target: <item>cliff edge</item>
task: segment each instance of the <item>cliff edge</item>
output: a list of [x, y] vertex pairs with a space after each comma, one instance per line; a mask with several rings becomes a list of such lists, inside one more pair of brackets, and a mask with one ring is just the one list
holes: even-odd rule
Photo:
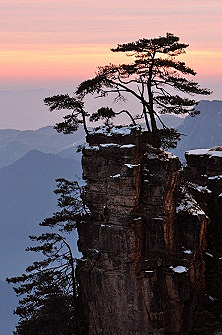
[[[79, 294], [86, 327], [85, 333], [91, 335], [179, 335], [198, 334], [199, 319], [209, 307], [214, 311], [213, 320], [219, 318], [220, 303], [218, 286], [221, 278], [221, 215], [221, 186], [212, 186], [217, 177], [222, 175], [222, 157], [217, 158], [221, 164], [205, 161], [205, 157], [198, 155], [200, 161], [196, 162], [191, 153], [187, 154], [188, 166], [182, 171], [179, 159], [170, 153], [151, 147], [148, 134], [134, 129], [131, 133], [117, 133], [110, 136], [103, 134], [93, 134], [88, 137], [88, 147], [83, 150], [83, 177], [87, 183], [83, 197], [84, 201], [91, 213], [90, 219], [78, 225], [79, 240], [77, 245], [84, 256], [78, 262], [76, 271], [79, 284]], [[202, 308], [209, 303], [217, 305]], [[199, 165], [207, 168], [200, 171]], [[216, 243], [212, 240], [216, 235]], [[208, 176], [202, 180], [202, 175]]]

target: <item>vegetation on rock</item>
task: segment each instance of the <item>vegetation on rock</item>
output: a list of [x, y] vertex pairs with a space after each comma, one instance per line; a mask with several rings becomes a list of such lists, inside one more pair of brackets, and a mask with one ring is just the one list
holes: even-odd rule
[[75, 259], [71, 248], [64, 234], [73, 231], [78, 221], [83, 221], [87, 213], [80, 198], [81, 189], [77, 182], [71, 182], [64, 179], [57, 179], [57, 189], [55, 193], [60, 195], [58, 201], [58, 205], [61, 210], [53, 214], [53, 216], [44, 220], [40, 225], [47, 227], [54, 228], [56, 231], [52, 233], [44, 233], [39, 236], [30, 236], [30, 239], [38, 243], [38, 245], [32, 247], [28, 247], [27, 251], [41, 252], [42, 256], [40, 261], [36, 261], [26, 269], [26, 273], [17, 277], [7, 278], [7, 282], [16, 284], [14, 290], [18, 296], [24, 296], [19, 302], [19, 305], [14, 312], [20, 317], [19, 323], [16, 327], [15, 335], [47, 334], [52, 335], [56, 334], [67, 335], [80, 334], [80, 321], [77, 292], [77, 285], [75, 275]]
[[[84, 128], [87, 134], [86, 117], [90, 115], [84, 110], [84, 99], [87, 94], [95, 94], [99, 97], [105, 97], [108, 95], [114, 95], [114, 102], [127, 101], [127, 95], [133, 96], [141, 105], [141, 110], [137, 115], [133, 115], [127, 110], [116, 112], [111, 108], [107, 107], [103, 107], [91, 116], [90, 120], [95, 121], [105, 118], [105, 124], [110, 125], [110, 119], [119, 114], [124, 112], [128, 114], [131, 124], [135, 125], [137, 120], [144, 120], [147, 131], [152, 133], [157, 138], [156, 142], [157, 146], [161, 146], [161, 138], [167, 139], [167, 145], [174, 148], [180, 136], [174, 129], [166, 127], [162, 121], [160, 115], [167, 113], [196, 115], [198, 112], [195, 108], [197, 102], [193, 95], [208, 95], [211, 93], [208, 89], [199, 87], [198, 83], [187, 78], [190, 76], [195, 76], [196, 72], [184, 63], [175, 59], [184, 53], [189, 44], [180, 43], [179, 37], [167, 32], [166, 36], [149, 39], [144, 38], [136, 41], [124, 44], [120, 44], [115, 48], [110, 50], [114, 52], [122, 52], [131, 57], [134, 62], [117, 65], [110, 64], [106, 66], [99, 67], [95, 77], [82, 82], [77, 88], [73, 98], [68, 95], [57, 95], [44, 100], [45, 104], [49, 107], [51, 111], [58, 109], [65, 109], [72, 110], [72, 113], [64, 117], [64, 122], [56, 124], [56, 129], [62, 132], [69, 133], [75, 131], [80, 123], [84, 123]], [[158, 131], [157, 123], [157, 119], [161, 122], [164, 132]]]

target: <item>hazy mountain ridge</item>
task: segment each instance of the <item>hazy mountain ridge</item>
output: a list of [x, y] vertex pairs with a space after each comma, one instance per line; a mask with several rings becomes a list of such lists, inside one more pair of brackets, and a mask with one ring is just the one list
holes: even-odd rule
[[[80, 162], [81, 154], [77, 154], [72, 145], [74, 143], [83, 143], [85, 135], [82, 128], [73, 134], [69, 135], [58, 134], [51, 125], [32, 131], [33, 130], [22, 131], [10, 129], [0, 130], [0, 159], [2, 154], [5, 149], [5, 159], [0, 164], [7, 163], [6, 167], [0, 169], [0, 182], [1, 186], [0, 193], [0, 227], [5, 227], [6, 231], [11, 227], [11, 222], [14, 222], [14, 226], [18, 224], [19, 228], [18, 234], [23, 235], [22, 228], [29, 219], [31, 230], [35, 225], [35, 217], [41, 220], [47, 215], [50, 207], [55, 208], [56, 203], [56, 199], [53, 193], [55, 186], [54, 178], [63, 177], [70, 179], [75, 179], [74, 169], [81, 178], [81, 169]], [[222, 101], [201, 101], [198, 106], [202, 113], [194, 118], [188, 117], [184, 120], [174, 115], [163, 115], [164, 121], [169, 128], [179, 124], [178, 130], [182, 133], [190, 135], [182, 137], [177, 149], [173, 151], [182, 158], [184, 157], [184, 151], [196, 147], [208, 147], [221, 144], [222, 108]], [[44, 154], [35, 148], [40, 148], [47, 152], [52, 151], [56, 151], [58, 155], [50, 154]], [[17, 207], [24, 208], [22, 218], [17, 213]], [[76, 161], [67, 159], [70, 157], [75, 157]], [[23, 156], [16, 160], [16, 155]], [[13, 159], [14, 163], [7, 165]], [[33, 151], [27, 151], [31, 147]]]
[[[6, 276], [11, 276], [18, 275], [23, 273], [27, 265], [30, 265], [37, 256], [30, 252], [25, 252], [26, 247], [31, 245], [28, 236], [32, 234], [38, 234], [44, 230], [37, 225], [45, 218], [51, 216], [53, 212], [57, 210], [57, 199], [53, 191], [56, 187], [55, 179], [61, 177], [72, 180], [81, 177], [81, 168], [80, 163], [72, 159], [63, 159], [53, 154], [47, 154], [36, 150], [32, 150], [15, 162], [7, 166], [0, 169], [0, 248], [1, 256], [0, 260], [1, 276], [1, 280], [4, 280]], [[2, 334], [7, 335], [11, 335], [17, 319], [12, 313], [17, 303], [17, 299], [11, 287], [4, 282], [0, 283], [0, 308], [1, 314], [0, 321]]]
[[[35, 149], [43, 152], [56, 154], [62, 158], [73, 158], [77, 160], [81, 160], [81, 154], [76, 153], [76, 147], [85, 142], [85, 133], [82, 126], [72, 134], [67, 135], [59, 133], [51, 126], [47, 126], [36, 130], [24, 130], [24, 131], [13, 129], [0, 129], [0, 168], [9, 165], [22, 157], [29, 151]], [[173, 115], [162, 115], [161, 118], [167, 127], [178, 127], [183, 122], [183, 118]], [[161, 127], [161, 123], [157, 120], [158, 127]]]
[[[176, 115], [164, 114], [162, 115], [160, 115], [161, 120], [162, 120], [166, 127], [172, 128], [176, 128], [180, 126], [183, 123], [184, 119], [183, 117], [180, 117]], [[162, 125], [158, 119], [157, 120], [157, 124], [158, 128], [162, 128]]]
[[203, 148], [210, 148], [217, 145], [222, 145], [222, 101], [218, 100], [209, 101], [207, 100], [203, 100], [198, 104], [197, 108], [201, 113], [194, 117], [187, 116], [184, 120], [182, 124], [178, 127], [178, 131], [182, 134], [181, 139], [177, 147], [173, 152], [183, 160], [184, 160], [184, 152], [190, 149]]
[[[45, 217], [50, 216], [56, 209], [57, 202], [56, 197], [53, 191], [56, 187], [55, 179], [63, 177], [72, 180], [81, 177], [81, 168], [80, 163], [70, 159], [62, 159], [52, 154], [46, 154], [33, 149], [20, 159], [8, 166], [0, 169], [0, 236], [1, 254], [6, 255], [0, 259], [2, 276], [11, 275], [21, 272], [31, 259], [29, 255], [23, 254], [28, 242], [28, 235], [39, 231], [38, 223], [42, 221]], [[24, 261], [25, 257], [28, 260]]]
[[[11, 129], [6, 129], [0, 130], [0, 168], [8, 165], [14, 162], [31, 150], [34, 149], [41, 151], [45, 153], [51, 153], [55, 154], [68, 148], [73, 148], [73, 157], [75, 153], [75, 147], [82, 143], [84, 140], [85, 134], [81, 126], [75, 133], [69, 135], [65, 135], [57, 132], [52, 126], [48, 126], [35, 130], [29, 130], [23, 131]], [[71, 155], [67, 158], [72, 158], [72, 153]]]
[[[58, 134], [51, 125], [33, 131], [31, 130], [23, 131], [12, 129], [6, 129], [0, 130], [0, 168], [0, 219], [0, 233], [1, 259], [1, 279], [4, 280], [6, 276], [20, 274], [25, 271], [25, 266], [32, 263], [33, 255], [24, 251], [30, 243], [28, 235], [40, 232], [38, 225], [44, 218], [51, 215], [56, 209], [56, 198], [53, 192], [56, 186], [55, 178], [62, 177], [69, 179], [75, 179], [76, 174], [81, 177], [80, 154], [76, 154], [73, 144], [77, 145], [84, 143], [85, 135], [82, 127], [72, 135]], [[222, 144], [222, 101], [201, 101], [198, 106], [201, 111], [200, 115], [194, 118], [188, 117], [184, 119], [174, 115], [161, 115], [167, 127], [177, 127], [180, 132], [189, 135], [183, 137], [174, 153], [183, 158], [185, 150], [200, 147], [209, 147]], [[1, 301], [0, 310], [2, 314], [1, 320], [1, 328], [4, 335], [11, 335], [13, 327], [12, 304], [16, 305], [16, 298], [10, 287], [3, 283], [0, 287], [0, 295]], [[71, 157], [77, 159], [67, 159]], [[10, 292], [10, 297], [6, 298]]]

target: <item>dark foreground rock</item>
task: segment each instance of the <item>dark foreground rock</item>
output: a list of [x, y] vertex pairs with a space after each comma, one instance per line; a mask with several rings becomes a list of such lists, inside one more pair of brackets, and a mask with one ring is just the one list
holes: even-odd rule
[[[83, 177], [87, 182], [83, 198], [91, 213], [90, 220], [78, 226], [79, 237], [78, 246], [83, 255], [82, 259], [78, 262], [76, 270], [79, 284], [79, 291], [86, 328], [85, 333], [91, 335], [186, 335], [191, 333], [198, 323], [196, 316], [200, 306], [206, 297], [208, 288], [212, 287], [212, 299], [219, 299], [212, 285], [214, 279], [219, 283], [221, 268], [218, 261], [209, 266], [206, 257], [206, 249], [210, 243], [208, 239], [212, 237], [212, 229], [208, 232], [210, 224], [209, 216], [214, 216], [214, 227], [221, 228], [221, 203], [217, 195], [211, 203], [212, 191], [207, 192], [204, 197], [195, 196], [191, 171], [181, 173], [179, 159], [169, 153], [155, 149], [147, 144], [147, 135], [138, 133], [133, 135], [121, 135], [119, 139], [103, 135], [92, 135], [88, 139], [90, 146], [83, 150]], [[199, 166], [191, 163], [193, 175], [198, 176]], [[189, 182], [184, 186], [185, 175], [189, 175]], [[216, 256], [219, 260], [219, 248], [215, 247]], [[210, 185], [201, 185], [206, 191]], [[210, 177], [214, 173], [211, 168]]]

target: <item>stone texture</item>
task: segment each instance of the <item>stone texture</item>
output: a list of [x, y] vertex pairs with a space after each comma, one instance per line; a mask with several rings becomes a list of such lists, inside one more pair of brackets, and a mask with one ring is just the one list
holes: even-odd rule
[[[83, 176], [87, 183], [83, 199], [91, 212], [90, 220], [78, 226], [79, 237], [78, 246], [84, 257], [78, 262], [76, 271], [79, 284], [79, 292], [86, 325], [86, 334], [93, 335], [184, 335], [189, 334], [193, 326], [194, 313], [202, 296], [205, 294], [205, 263], [203, 257], [206, 247], [208, 218], [203, 210], [210, 213], [216, 209], [215, 224], [221, 225], [221, 197], [215, 196], [212, 208], [208, 205], [213, 194], [206, 191], [204, 197], [195, 200], [194, 181], [189, 170], [181, 174], [179, 160], [171, 154], [154, 148], [147, 144], [149, 139], [147, 134], [134, 131], [132, 135], [120, 136], [92, 135], [88, 137], [89, 147], [83, 150]], [[189, 156], [192, 175], [202, 180], [201, 174], [213, 175], [213, 169], [209, 163], [203, 172], [199, 170], [203, 165], [198, 160], [194, 162]], [[185, 188], [181, 183], [189, 175], [189, 182]], [[212, 270], [215, 278], [215, 269], [213, 265], [207, 281], [207, 286], [210, 279]], [[214, 180], [208, 179], [210, 184]]]
[[[207, 299], [204, 305], [208, 305], [208, 309], [211, 313], [214, 312], [217, 318], [221, 319], [222, 303], [222, 158], [221, 151], [222, 147], [216, 147], [201, 155], [195, 155], [192, 150], [186, 154], [186, 158], [189, 165], [184, 169], [184, 179], [189, 180], [188, 185], [190, 191], [201, 206], [210, 218], [207, 228], [206, 241], [206, 248], [204, 254], [205, 268], [206, 295]], [[195, 184], [198, 179], [199, 185]]]

